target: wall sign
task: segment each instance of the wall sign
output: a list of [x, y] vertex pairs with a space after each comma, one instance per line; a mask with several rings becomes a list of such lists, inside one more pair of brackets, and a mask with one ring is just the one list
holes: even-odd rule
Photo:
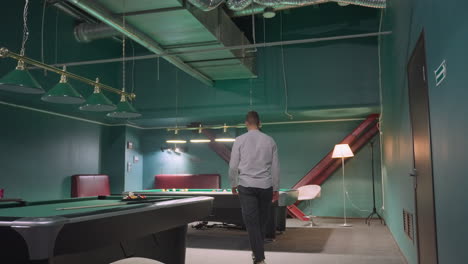
[[438, 86], [445, 80], [447, 73], [447, 67], [445, 59], [440, 66], [434, 71], [435, 75], [436, 82], [436, 86]]

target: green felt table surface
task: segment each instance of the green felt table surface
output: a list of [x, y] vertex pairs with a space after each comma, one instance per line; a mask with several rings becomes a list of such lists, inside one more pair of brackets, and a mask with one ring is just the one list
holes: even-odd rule
[[[123, 201], [121, 201], [122, 197], [118, 196], [113, 197], [107, 197], [104, 199], [98, 199], [97, 197], [75, 198], [69, 199], [33, 202], [29, 202], [24, 206], [14, 206], [10, 203], [7, 205], [0, 205], [0, 217], [42, 217], [61, 216], [79, 213], [86, 213], [114, 208], [123, 207], [128, 208], [140, 205], [138, 204], [127, 204]], [[90, 206], [112, 204], [117, 203], [117, 205], [102, 207], [65, 210], [56, 210], [59, 208]]]

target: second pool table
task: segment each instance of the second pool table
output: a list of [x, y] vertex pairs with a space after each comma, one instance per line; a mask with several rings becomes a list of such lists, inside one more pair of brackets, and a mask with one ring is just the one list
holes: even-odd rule
[[[207, 221], [220, 222], [234, 224], [244, 226], [239, 200], [237, 195], [233, 195], [230, 189], [151, 189], [149, 190], [142, 190], [132, 191], [136, 194], [145, 195], [149, 197], [156, 196], [181, 196], [185, 197], [202, 196], [209, 196], [214, 198], [213, 207], [211, 214], [203, 220]], [[279, 200], [272, 204], [272, 208], [270, 218], [267, 227], [266, 237], [273, 240], [276, 236], [276, 230], [281, 231], [285, 231], [286, 225], [286, 207], [295, 203], [298, 197], [298, 191], [293, 189], [280, 189], [280, 193]]]

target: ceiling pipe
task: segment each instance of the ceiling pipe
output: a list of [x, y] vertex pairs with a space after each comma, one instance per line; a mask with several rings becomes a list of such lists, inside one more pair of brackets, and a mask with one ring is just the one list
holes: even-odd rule
[[[65, 0], [82, 9], [98, 19], [141, 45], [156, 54], [164, 54], [165, 50], [155, 41], [132, 26], [128, 24], [124, 28], [120, 19], [113, 16], [113, 14], [106, 9], [99, 5], [95, 1], [89, 0]], [[213, 86], [214, 82], [205, 75], [186, 64], [176, 56], [166, 55], [162, 57], [172, 64], [193, 77], [208, 85]]]
[[[304, 39], [298, 40], [280, 41], [263, 43], [249, 44], [240, 45], [224, 47], [209, 48], [196, 50], [192, 50], [177, 52], [171, 52], [167, 54], [153, 54], [136, 56], [130, 57], [126, 57], [124, 61], [137, 60], [152, 59], [168, 55], [176, 55], [197, 53], [210, 52], [224, 50], [237, 50], [244, 49], [263, 48], [277, 46], [283, 46], [301, 44], [313, 43], [326, 41], [330, 41], [352, 39], [365, 38], [370, 37], [383, 36], [392, 34], [392, 31], [385, 31], [383, 32], [379, 32], [369, 33], [350, 35], [330, 37]], [[50, 66], [61, 67], [65, 66], [70, 67], [77, 66], [98, 64], [120, 62], [122, 61], [122, 58], [112, 58], [110, 59], [106, 59], [72, 62], [54, 64]], [[30, 67], [29, 70], [35, 69], [39, 69], [34, 67]]]
[[74, 27], [74, 35], [76, 40], [81, 43], [88, 43], [94, 40], [109, 38], [114, 37], [120, 35], [118, 31], [106, 24], [102, 23], [96, 24], [85, 23], [81, 23]]

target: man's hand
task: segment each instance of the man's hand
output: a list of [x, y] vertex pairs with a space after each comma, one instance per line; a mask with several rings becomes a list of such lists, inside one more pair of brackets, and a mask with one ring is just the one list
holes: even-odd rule
[[232, 194], [237, 195], [238, 195], [238, 187], [236, 186], [237, 187], [232, 187]]
[[279, 191], [274, 191], [273, 194], [272, 202], [275, 202], [279, 200]]

